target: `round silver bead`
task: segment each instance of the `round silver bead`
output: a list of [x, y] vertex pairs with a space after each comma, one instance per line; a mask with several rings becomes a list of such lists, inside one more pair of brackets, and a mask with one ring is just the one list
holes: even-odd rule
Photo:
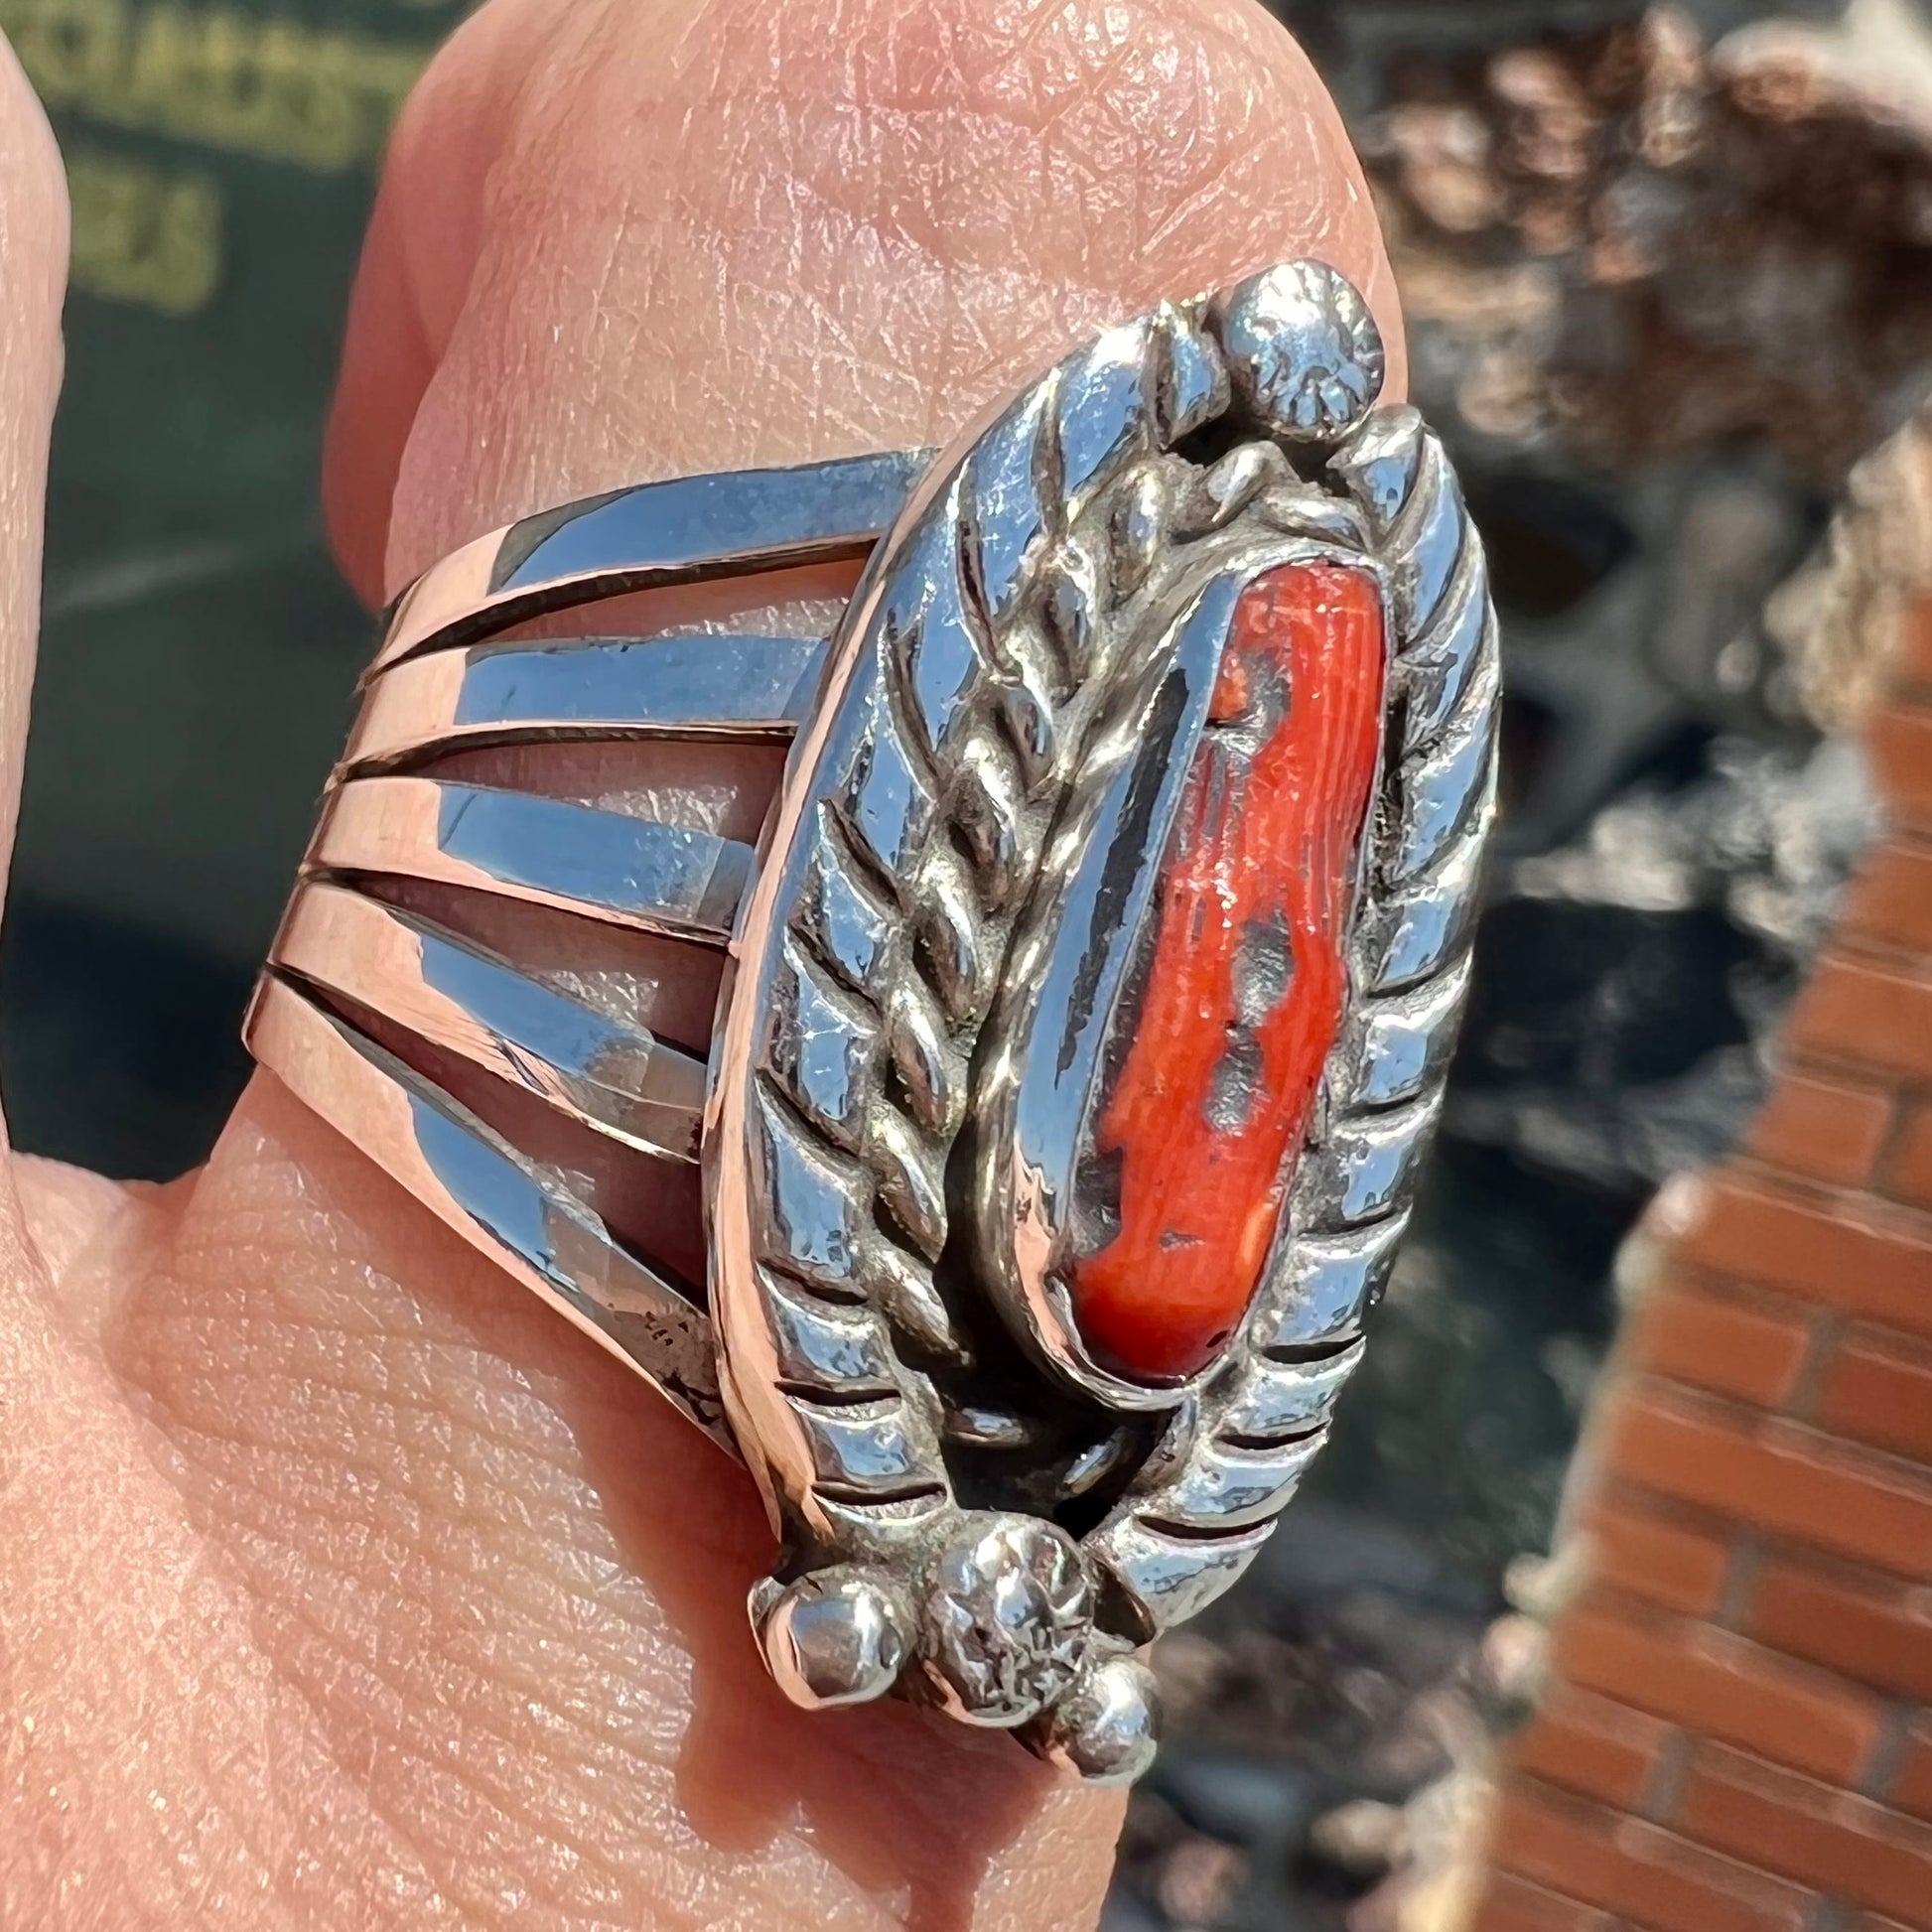
[[1095, 1785], [1109, 1786], [1133, 1784], [1151, 1765], [1157, 1748], [1160, 1707], [1157, 1683], [1151, 1671], [1131, 1655], [1119, 1655], [1089, 1665], [1053, 1713], [1046, 1731], [1043, 1755]]
[[809, 1575], [775, 1592], [767, 1585], [753, 1594], [753, 1615], [772, 1676], [791, 1702], [809, 1710], [869, 1702], [891, 1690], [909, 1652], [906, 1613], [894, 1594], [873, 1576], [857, 1570], [830, 1570]]
[[1227, 295], [1217, 317], [1235, 401], [1262, 429], [1289, 441], [1334, 441], [1364, 419], [1378, 398], [1387, 368], [1381, 336], [1360, 294], [1340, 273], [1318, 262], [1305, 261], [1274, 267], [1235, 286]]
[[1091, 1631], [1092, 1587], [1079, 1552], [1068, 1536], [1050, 1524], [1023, 1517], [986, 1518], [943, 1553], [934, 1569], [923, 1611], [921, 1633], [927, 1669], [948, 1708], [968, 1722], [1002, 1728], [1021, 1725], [1062, 1696], [1078, 1674]]

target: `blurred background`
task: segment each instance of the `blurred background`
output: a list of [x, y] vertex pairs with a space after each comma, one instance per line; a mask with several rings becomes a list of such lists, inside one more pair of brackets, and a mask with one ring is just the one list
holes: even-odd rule
[[[1479, 982], [1425, 1209], [1329, 1449], [1248, 1587], [1165, 1648], [1173, 1740], [1132, 1813], [1113, 1926], [1376, 1929], [1396, 1922], [1389, 1874], [1448, 1857], [1494, 1725], [1519, 1702], [1562, 1477], [1613, 1320], [1617, 1253], [1659, 1182], [1727, 1149], [1764, 1086], [1764, 1051], [1874, 817], [1850, 729], [1872, 691], [1871, 622], [1929, 577], [1919, 413], [1932, 371], [1932, 36], [1915, 0], [1643, 7], [1624, 0], [1281, 0], [1348, 113], [1386, 213], [1412, 326], [1418, 397], [1451, 439], [1492, 555], [1507, 651], [1507, 817], [1478, 955]], [[75, 205], [68, 385], [55, 442], [45, 633], [20, 847], [0, 968], [0, 1064], [18, 1144], [124, 1175], [171, 1175], [202, 1158], [244, 1074], [235, 1026], [341, 737], [371, 629], [329, 564], [315, 500], [320, 435], [346, 290], [388, 123], [461, 0], [0, 0], [0, 17], [62, 136]]]

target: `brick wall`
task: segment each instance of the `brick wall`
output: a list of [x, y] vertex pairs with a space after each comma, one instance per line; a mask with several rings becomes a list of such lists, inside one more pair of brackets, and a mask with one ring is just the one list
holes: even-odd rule
[[1477, 1932], [1925, 1932], [1932, 1924], [1932, 602], [1907, 621], [1891, 693], [1864, 725], [1890, 827], [1853, 883], [1832, 940], [1786, 1030], [1782, 1076], [1739, 1155], [1702, 1182], [1674, 1188], [1652, 1222], [1664, 1245], [1632, 1311], [1593, 1413], [1572, 1512], [1583, 1583], [1554, 1629], [1552, 1691], [1506, 1758]]

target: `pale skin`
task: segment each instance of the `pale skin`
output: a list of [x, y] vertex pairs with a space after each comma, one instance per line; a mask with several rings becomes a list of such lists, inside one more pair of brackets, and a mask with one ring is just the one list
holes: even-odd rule
[[[1066, 1784], [1017, 1747], [900, 1707], [806, 1718], [780, 1702], [757, 1665], [743, 1606], [770, 1540], [751, 1481], [612, 1360], [444, 1232], [365, 1160], [257, 1075], [206, 1168], [165, 1188], [134, 1187], [19, 1155], [0, 1193], [0, 1926], [67, 1928], [819, 1927], [1046, 1928], [1091, 1924], [1108, 1875], [1122, 1802]], [[1331, 104], [1291, 40], [1242, 0], [492, 0], [438, 59], [398, 129], [351, 313], [324, 487], [343, 566], [373, 603], [452, 547], [523, 513], [641, 477], [937, 441], [1092, 327], [1289, 255], [1321, 254], [1365, 288], [1401, 362], [1390, 277], [1368, 199]], [[56, 152], [11, 58], [0, 69], [0, 776], [10, 832], [29, 714], [47, 431], [59, 380], [66, 216]]]

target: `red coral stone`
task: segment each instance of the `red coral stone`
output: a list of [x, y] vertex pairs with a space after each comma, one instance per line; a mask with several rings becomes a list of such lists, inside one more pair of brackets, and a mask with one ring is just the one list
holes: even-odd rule
[[1089, 1347], [1131, 1376], [1179, 1377], [1203, 1368], [1234, 1329], [1258, 1286], [1325, 1060], [1338, 1033], [1347, 989], [1343, 949], [1359, 846], [1377, 771], [1386, 664], [1378, 583], [1362, 569], [1313, 564], [1281, 566], [1256, 579], [1241, 596], [1163, 870], [1157, 929], [1133, 1037], [1097, 1118], [1096, 1151], [1119, 1159], [1119, 1233], [1104, 1247], [1075, 1261], [1068, 1281], [1075, 1314]]

